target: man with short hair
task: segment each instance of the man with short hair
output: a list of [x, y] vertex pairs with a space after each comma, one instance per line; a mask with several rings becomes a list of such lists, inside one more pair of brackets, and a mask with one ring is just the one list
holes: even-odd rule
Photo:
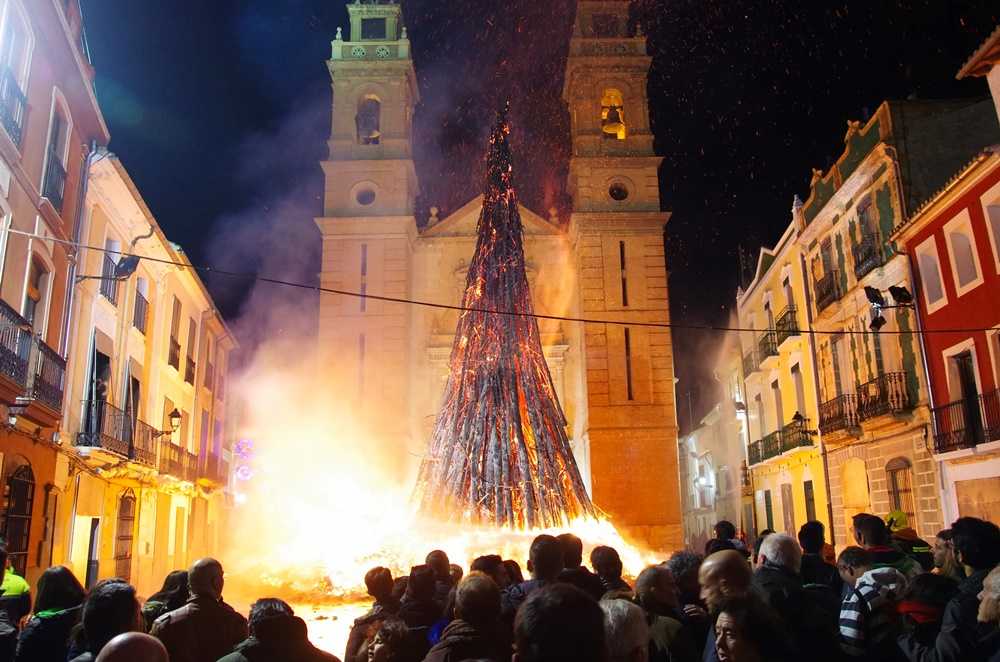
[[583, 592], [569, 584], [556, 583], [538, 588], [528, 596], [519, 610], [515, 622], [515, 651], [512, 662], [607, 662], [607, 652], [603, 612], [596, 602]]
[[147, 634], [138, 632], [129, 632], [116, 636], [107, 643], [96, 658], [96, 662], [170, 662], [166, 649], [158, 639]]
[[877, 516], [866, 513], [858, 513], [852, 519], [854, 536], [858, 545], [867, 550], [871, 554], [874, 568], [892, 567], [909, 579], [922, 572], [921, 566], [913, 559], [891, 546], [891, 539], [890, 532], [883, 520]]
[[943, 529], [936, 534], [932, 552], [934, 572], [951, 578], [959, 583], [965, 579], [964, 570], [955, 558], [952, 533], [950, 529]]
[[444, 551], [440, 550], [433, 550], [425, 557], [425, 564], [433, 570], [435, 578], [434, 600], [440, 605], [443, 610], [448, 600], [448, 596], [454, 585], [452, 578], [450, 559]]
[[204, 558], [195, 562], [190, 569], [188, 581], [191, 596], [184, 606], [160, 616], [153, 624], [150, 633], [162, 641], [169, 654], [171, 662], [213, 662], [232, 651], [234, 647], [248, 636], [247, 620], [223, 600], [224, 572], [220, 562], [211, 558]]
[[706, 556], [715, 552], [727, 549], [734, 549], [747, 556], [749, 556], [746, 546], [737, 536], [737, 530], [734, 524], [726, 520], [721, 520], [715, 524], [713, 529], [715, 537], [707, 541], [705, 547], [705, 554]]
[[134, 587], [118, 577], [100, 581], [91, 589], [83, 605], [81, 618], [85, 651], [73, 651], [78, 653], [70, 662], [93, 662], [108, 642], [120, 634], [139, 631], [141, 627], [141, 618], [139, 605]]
[[583, 555], [583, 546], [580, 538], [571, 533], [565, 533], [556, 537], [562, 546], [564, 559], [564, 569], [559, 576], [559, 581], [571, 584], [584, 591], [596, 600], [600, 600], [605, 591], [603, 583], [600, 578], [582, 565]]
[[[752, 574], [746, 559], [736, 550], [725, 550], [708, 556], [702, 563], [699, 570], [699, 580], [701, 587], [700, 597], [704, 602], [713, 618], [718, 615], [718, 610], [726, 599], [746, 596], [751, 592]], [[703, 655], [703, 662], [718, 662], [715, 633], [710, 627], [707, 637]]]
[[911, 662], [969, 662], [973, 660], [985, 660], [998, 649], [996, 624], [978, 622], [979, 596], [983, 589], [984, 578], [1000, 563], [1000, 530], [995, 523], [972, 517], [961, 517], [951, 525], [952, 537], [956, 558], [964, 567], [966, 578], [959, 585], [959, 592], [946, 606], [942, 619], [941, 629], [932, 647], [922, 644], [911, 634], [905, 634], [899, 637], [898, 643]]
[[281, 660], [285, 662], [341, 662], [334, 656], [318, 649], [309, 642], [305, 622], [300, 618], [295, 616], [291, 606], [282, 600], [275, 598], [263, 598], [258, 600], [251, 606], [249, 618], [249, 628], [250, 636], [236, 646], [233, 652], [219, 659], [218, 662], [256, 662], [262, 660]]
[[879, 660], [898, 656], [895, 646], [895, 639], [899, 631], [899, 621], [895, 614], [896, 602], [906, 585], [906, 577], [898, 570], [891, 566], [875, 567], [874, 556], [871, 551], [860, 547], [847, 547], [838, 558], [838, 569], [843, 580], [851, 589], [842, 603], [839, 618], [839, 631], [840, 647], [844, 654], [852, 659]]
[[520, 584], [509, 587], [502, 595], [502, 611], [506, 619], [512, 619], [517, 610], [532, 592], [556, 581], [564, 567], [563, 550], [562, 546], [556, 538], [547, 534], [541, 534], [534, 539], [529, 550], [529, 558], [527, 566], [532, 578]]
[[457, 587], [455, 598], [455, 619], [446, 626], [437, 644], [432, 647], [423, 662], [458, 662], [469, 659], [482, 659], [505, 660], [510, 656], [509, 637], [501, 637], [499, 625], [500, 607], [500, 590], [488, 575], [475, 571], [461, 581]]
[[590, 556], [591, 565], [603, 584], [604, 592], [615, 591], [631, 591], [631, 587], [622, 579], [623, 565], [617, 550], [609, 546], [601, 546], [594, 547]]
[[809, 521], [802, 525], [798, 533], [798, 540], [802, 549], [801, 566], [800, 573], [803, 585], [821, 585], [829, 587], [839, 600], [843, 587], [843, 582], [839, 575], [836, 566], [828, 563], [823, 559], [823, 553], [825, 542], [825, 528], [821, 521]]
[[665, 564], [647, 566], [637, 577], [635, 585], [635, 601], [645, 612], [650, 635], [649, 648], [649, 662], [678, 662], [699, 659], [698, 643], [702, 639], [695, 639], [691, 628], [685, 627], [680, 610], [677, 585], [672, 572]]
[[474, 559], [470, 567], [470, 571], [476, 571], [481, 572], [491, 577], [497, 585], [500, 590], [504, 590], [510, 585], [511, 581], [505, 565], [501, 556], [493, 554], [481, 556]]
[[372, 607], [368, 612], [354, 621], [348, 639], [345, 655], [345, 660], [352, 661], [361, 648], [371, 626], [377, 622], [397, 613], [399, 609], [399, 602], [393, 595], [394, 581], [391, 572], [388, 568], [379, 566], [369, 570], [364, 577], [367, 592], [374, 600]]

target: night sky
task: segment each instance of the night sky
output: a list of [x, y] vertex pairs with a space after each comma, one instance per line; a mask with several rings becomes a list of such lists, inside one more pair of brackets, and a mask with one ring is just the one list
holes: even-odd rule
[[[666, 156], [660, 177], [664, 208], [673, 211], [666, 238], [673, 321], [680, 324], [725, 324], [736, 290], [739, 245], [755, 256], [760, 244], [773, 244], [787, 225], [793, 194], [807, 197], [811, 168], [827, 168], [841, 151], [848, 119], [866, 119], [884, 98], [986, 96], [985, 80], [956, 81], [953, 75], [1000, 18], [996, 0], [785, 1], [647, 0], [634, 12], [644, 20], [654, 61], [649, 88], [658, 153]], [[321, 170], [329, 128], [330, 85], [325, 63], [337, 26], [348, 26], [343, 0], [173, 0], [168, 3], [82, 0], [100, 102], [112, 134], [111, 149], [122, 159], [168, 237], [182, 245], [194, 263], [314, 282], [319, 267], [318, 234], [311, 219], [321, 214]], [[573, 0], [409, 0], [403, 4], [423, 99], [415, 118], [417, 168], [423, 190], [418, 218], [433, 204], [448, 213], [479, 193], [482, 156], [492, 113], [502, 99], [512, 98], [517, 182], [523, 203], [537, 211], [569, 208], [564, 186], [569, 154], [568, 119], [561, 95]], [[721, 334], [675, 330], [680, 423], [684, 431], [713, 404], [713, 345]], [[250, 281], [210, 276], [208, 282], [223, 312], [235, 319], [245, 310]]]

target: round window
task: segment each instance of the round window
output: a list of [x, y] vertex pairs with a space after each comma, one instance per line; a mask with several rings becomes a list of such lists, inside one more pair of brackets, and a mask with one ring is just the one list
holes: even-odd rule
[[361, 189], [356, 195], [356, 199], [359, 204], [363, 206], [367, 206], [372, 204], [375, 201], [376, 195], [374, 191], [370, 189]]
[[629, 195], [629, 191], [625, 185], [621, 183], [613, 183], [609, 189], [609, 194], [612, 199], [616, 201], [623, 201], [627, 199]]

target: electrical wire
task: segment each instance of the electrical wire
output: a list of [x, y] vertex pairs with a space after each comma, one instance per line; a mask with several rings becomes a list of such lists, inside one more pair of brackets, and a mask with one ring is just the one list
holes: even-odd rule
[[[10, 228], [6, 232], [83, 249], [125, 257], [134, 257], [152, 262], [228, 277], [354, 298], [445, 310], [520, 317], [529, 317], [537, 319], [587, 324], [706, 331], [759, 333], [765, 330], [733, 326], [664, 322], [648, 322], [561, 316], [548, 314], [484, 309], [397, 297], [392, 297], [326, 287], [265, 276], [248, 272], [238, 272], [202, 265], [133, 253], [17, 230]], [[833, 330], [799, 329], [797, 333], [808, 335], [858, 335], [863, 336], [877, 333], [881, 335], [902, 335], [959, 334], [996, 331], [996, 327], [964, 328], [863, 331], [847, 329]]]

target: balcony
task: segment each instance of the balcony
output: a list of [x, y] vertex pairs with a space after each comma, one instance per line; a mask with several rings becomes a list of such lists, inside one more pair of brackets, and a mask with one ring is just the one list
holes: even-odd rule
[[761, 463], [763, 460], [763, 455], [761, 441], [755, 441], [750, 444], [748, 450], [748, 463], [752, 466]]
[[136, 292], [135, 304], [133, 314], [133, 325], [138, 331], [144, 335], [146, 334], [147, 327], [149, 303], [146, 299], [140, 292]]
[[1000, 388], [989, 393], [953, 402], [933, 409], [932, 413], [935, 427], [934, 444], [936, 453], [944, 453], [965, 448], [971, 448], [981, 443], [1000, 440]]
[[158, 469], [161, 474], [172, 476], [179, 480], [190, 480], [191, 468], [194, 466], [189, 459], [194, 456], [180, 446], [173, 443], [162, 443], [160, 446], [160, 456], [158, 465]]
[[[29, 375], [29, 382], [27, 386], [27, 397], [47, 407], [57, 414], [61, 413], [64, 390], [64, 382], [66, 362], [58, 353], [39, 338], [34, 338], [32, 364], [34, 368]], [[57, 422], [59, 417], [52, 420], [53, 425]]]
[[228, 483], [229, 469], [228, 463], [224, 461], [222, 457], [213, 453], [209, 453], [204, 458], [199, 477], [203, 482], [220, 486], [224, 485]]
[[854, 259], [855, 277], [859, 280], [876, 268], [884, 264], [884, 256], [881, 238], [876, 234], [866, 234], [862, 238], [860, 243], [855, 245], [853, 249]]
[[760, 440], [761, 446], [762, 460], [768, 460], [781, 454], [781, 431], [776, 431], [767, 435]]
[[172, 337], [169, 340], [168, 365], [172, 366], [175, 370], [180, 371], [180, 343], [176, 338]]
[[898, 413], [913, 408], [906, 386], [906, 373], [894, 372], [884, 374], [858, 387], [858, 417], [862, 421], [871, 419], [885, 414]]
[[12, 70], [8, 67], [4, 67], [3, 71], [0, 75], [0, 121], [14, 144], [20, 147], [22, 139], [27, 100]]
[[821, 404], [819, 410], [820, 431], [825, 435], [833, 432], [857, 427], [859, 423], [857, 408], [857, 396], [853, 394], [843, 394]]
[[806, 417], [799, 420], [794, 420], [790, 423], [784, 426], [781, 431], [781, 452], [784, 453], [798, 448], [814, 446], [809, 426], [810, 420]]
[[779, 347], [787, 340], [800, 334], [797, 318], [797, 310], [795, 306], [788, 306], [780, 314], [775, 324], [775, 332], [777, 344]]
[[759, 366], [757, 360], [756, 353], [752, 348], [750, 352], [743, 356], [742, 362], [743, 370], [743, 374], [745, 378], [757, 370]]
[[776, 332], [772, 330], [768, 330], [762, 334], [758, 340], [757, 346], [758, 354], [758, 359], [762, 368], [769, 358], [778, 356], [778, 345]]
[[0, 299], [0, 398], [7, 403], [13, 403], [26, 392], [28, 381], [28, 368], [31, 355], [32, 340], [31, 325], [19, 314], [4, 301]]
[[102, 270], [100, 282], [100, 294], [113, 304], [117, 306], [118, 298], [118, 288], [119, 282], [115, 277], [116, 263], [109, 255], [105, 254], [102, 265]]
[[77, 438], [76, 446], [103, 449], [150, 467], [156, 467], [157, 432], [152, 426], [138, 419], [134, 419], [126, 412], [104, 401], [94, 400], [84, 402], [84, 424]]
[[830, 270], [821, 278], [814, 283], [814, 287], [817, 312], [821, 312], [842, 297], [838, 270]]
[[50, 149], [48, 155], [47, 164], [43, 184], [42, 195], [49, 200], [52, 205], [61, 214], [63, 205], [67, 173], [59, 155]]
[[188, 356], [186, 359], [185, 372], [184, 379], [186, 383], [193, 385], [195, 384], [196, 364], [192, 357]]

